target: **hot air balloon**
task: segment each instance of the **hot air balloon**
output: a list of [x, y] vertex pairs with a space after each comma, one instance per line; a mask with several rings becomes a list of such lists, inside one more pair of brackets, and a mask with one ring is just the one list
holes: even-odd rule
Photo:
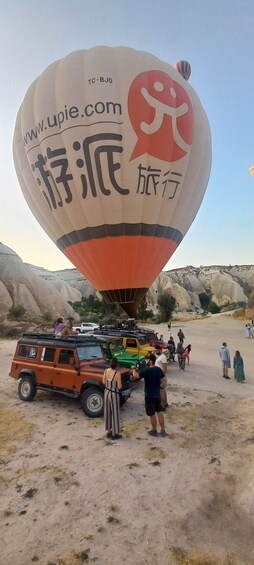
[[29, 88], [17, 116], [13, 143], [14, 163], [23, 194], [34, 215], [49, 236], [76, 267], [96, 288], [107, 301], [120, 303], [129, 315], [133, 315], [144, 295], [176, 249], [193, 221], [201, 203], [209, 178], [211, 162], [211, 144], [208, 120], [196, 93], [176, 69], [152, 55], [125, 47], [110, 48], [101, 46], [75, 52], [49, 66]]
[[191, 72], [191, 65], [186, 61], [180, 61], [174, 64], [174, 68], [179, 72], [186, 81], [190, 78]]
[[252, 165], [249, 169], [249, 173], [253, 176], [254, 176], [254, 165]]

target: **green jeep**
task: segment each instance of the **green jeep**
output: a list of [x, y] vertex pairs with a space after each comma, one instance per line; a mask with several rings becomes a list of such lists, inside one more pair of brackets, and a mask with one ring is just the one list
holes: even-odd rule
[[136, 367], [140, 370], [146, 367], [146, 357], [137, 353], [133, 353], [127, 352], [123, 346], [121, 338], [102, 335], [94, 335], [93, 337], [99, 341], [103, 351], [108, 363], [110, 363], [111, 357], [116, 357], [118, 361], [119, 366], [130, 367]]

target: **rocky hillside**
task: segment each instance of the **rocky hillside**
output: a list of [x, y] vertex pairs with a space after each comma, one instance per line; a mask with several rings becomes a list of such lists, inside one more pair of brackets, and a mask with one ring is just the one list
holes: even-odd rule
[[[37, 319], [49, 312], [54, 319], [60, 315], [67, 316], [74, 315], [77, 319], [77, 316], [58, 290], [53, 284], [44, 277], [37, 274], [36, 270], [23, 263], [21, 259], [12, 249], [0, 243], [0, 323], [5, 320], [10, 308], [17, 305], [23, 305], [31, 318]], [[72, 292], [75, 293], [75, 288]]]
[[[75, 269], [70, 269], [52, 272], [43, 268], [23, 263], [20, 257], [13, 250], [0, 243], [0, 322], [5, 319], [9, 310], [12, 305], [22, 304], [32, 316], [42, 316], [46, 312], [51, 312], [52, 317], [72, 315], [76, 316], [67, 301], [79, 301], [82, 296], [96, 295], [96, 289]], [[209, 295], [210, 299], [218, 305], [223, 306], [230, 304], [248, 303], [254, 295], [254, 265], [242, 266], [236, 265], [234, 266], [202, 266], [198, 268], [190, 266], [175, 270], [162, 272], [149, 290], [147, 296], [149, 308], [156, 310], [158, 292], [162, 290], [170, 293], [176, 300], [178, 312], [187, 312], [202, 313], [200, 295], [205, 293]]]

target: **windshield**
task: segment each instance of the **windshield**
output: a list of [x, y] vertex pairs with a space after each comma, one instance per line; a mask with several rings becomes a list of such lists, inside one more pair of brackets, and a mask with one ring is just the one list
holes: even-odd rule
[[121, 350], [123, 349], [122, 339], [121, 338], [119, 339], [115, 339], [111, 342], [109, 344], [110, 348], [112, 351]]
[[104, 357], [101, 347], [99, 343], [88, 343], [84, 345], [82, 345], [77, 347], [77, 350], [79, 361], [86, 360], [96, 359]]
[[148, 343], [148, 339], [142, 336], [139, 336], [138, 339], [140, 345], [147, 345]]

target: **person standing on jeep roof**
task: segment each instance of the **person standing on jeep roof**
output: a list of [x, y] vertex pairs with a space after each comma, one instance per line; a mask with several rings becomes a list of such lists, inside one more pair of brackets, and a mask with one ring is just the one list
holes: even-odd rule
[[150, 354], [148, 360], [149, 368], [143, 370], [139, 376], [138, 370], [134, 367], [133, 372], [134, 379], [138, 380], [144, 378], [145, 384], [145, 402], [146, 414], [150, 417], [152, 429], [148, 431], [148, 434], [152, 436], [157, 436], [157, 417], [161, 429], [161, 433], [162, 437], [166, 437], [167, 434], [165, 430], [164, 419], [162, 412], [160, 393], [161, 389], [161, 385], [164, 379], [165, 379], [164, 374], [161, 368], [155, 365], [156, 360], [156, 356], [154, 354]]
[[120, 401], [119, 390], [122, 388], [121, 375], [119, 371], [117, 371], [117, 366], [118, 362], [116, 357], [113, 357], [110, 362], [110, 367], [105, 370], [103, 378], [103, 382], [105, 386], [104, 399], [104, 410], [105, 428], [107, 432], [107, 437], [113, 440], [120, 439], [122, 438], [120, 426]]

